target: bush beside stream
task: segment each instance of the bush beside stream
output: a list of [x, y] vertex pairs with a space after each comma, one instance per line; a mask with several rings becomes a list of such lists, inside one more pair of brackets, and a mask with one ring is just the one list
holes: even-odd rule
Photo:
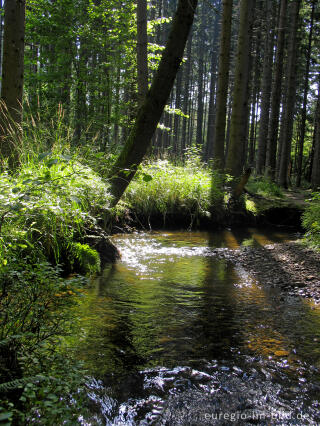
[[[1, 394], [0, 421], [21, 424], [37, 424], [39, 417], [50, 418], [50, 424], [60, 424], [64, 421], [73, 421], [76, 412], [75, 401], [81, 399], [78, 389], [85, 376], [74, 361], [68, 360], [67, 354], [60, 354], [60, 338], [71, 333], [77, 321], [72, 316], [71, 311], [88, 279], [73, 273], [91, 274], [100, 270], [100, 256], [91, 241], [101, 242], [103, 231], [98, 225], [99, 214], [108, 206], [109, 193], [106, 185], [98, 175], [69, 156], [60, 153], [46, 152], [24, 164], [16, 175], [1, 173], [0, 186], [0, 307], [0, 390]], [[71, 400], [72, 393], [77, 396]]]

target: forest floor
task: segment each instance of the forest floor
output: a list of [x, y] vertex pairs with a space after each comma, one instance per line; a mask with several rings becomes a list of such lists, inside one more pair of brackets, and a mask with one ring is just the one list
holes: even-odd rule
[[291, 203], [302, 207], [306, 207], [308, 205], [308, 201], [311, 197], [312, 191], [310, 190], [304, 190], [297, 188], [292, 188], [294, 189], [289, 189], [284, 191], [285, 198], [287, 202], [291, 202]]
[[244, 247], [239, 249], [217, 252], [218, 255], [223, 257], [241, 267], [251, 276], [258, 280], [258, 282], [265, 286], [278, 288], [286, 294], [299, 295], [308, 298], [312, 298], [316, 303], [320, 303], [320, 253], [305, 246], [298, 241], [291, 241], [284, 243], [276, 243], [258, 247]]

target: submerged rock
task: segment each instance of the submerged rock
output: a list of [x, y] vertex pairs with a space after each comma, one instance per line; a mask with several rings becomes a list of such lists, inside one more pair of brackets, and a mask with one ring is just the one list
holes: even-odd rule
[[98, 252], [100, 256], [101, 268], [103, 268], [107, 264], [116, 262], [120, 257], [120, 253], [116, 246], [112, 242], [108, 236], [105, 232], [101, 230], [101, 232], [97, 235], [86, 235], [86, 243], [88, 244]]

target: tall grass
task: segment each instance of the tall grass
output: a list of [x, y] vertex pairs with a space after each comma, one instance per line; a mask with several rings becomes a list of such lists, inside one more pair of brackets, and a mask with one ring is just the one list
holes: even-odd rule
[[187, 161], [185, 165], [176, 166], [166, 160], [158, 160], [158, 161], [144, 164], [140, 169], [136, 177], [127, 190], [124, 196], [123, 200], [136, 215], [141, 220], [149, 222], [153, 218], [158, 217], [162, 217], [162, 225], [166, 227], [166, 221], [169, 216], [173, 217], [176, 225], [181, 226], [181, 218], [188, 220], [190, 227], [199, 224], [203, 218], [210, 218], [212, 203], [218, 203], [221, 197], [221, 193], [219, 188], [220, 182], [218, 177], [214, 180], [209, 169], [200, 165], [197, 161]]

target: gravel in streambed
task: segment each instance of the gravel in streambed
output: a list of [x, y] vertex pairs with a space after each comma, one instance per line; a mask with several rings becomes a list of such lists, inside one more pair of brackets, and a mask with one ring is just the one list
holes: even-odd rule
[[233, 250], [227, 249], [221, 250], [214, 250], [214, 254], [226, 259], [242, 267], [262, 284], [273, 287], [277, 287], [284, 291], [294, 294], [309, 298], [313, 298], [315, 302], [320, 303], [320, 253], [305, 247], [297, 241], [292, 242], [271, 244], [260, 247], [245, 247]]

